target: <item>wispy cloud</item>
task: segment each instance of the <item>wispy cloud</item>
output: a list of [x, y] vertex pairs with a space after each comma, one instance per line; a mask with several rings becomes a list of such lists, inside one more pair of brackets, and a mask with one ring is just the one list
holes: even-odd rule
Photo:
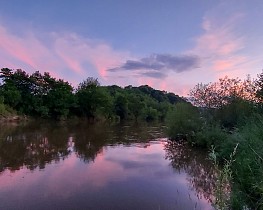
[[246, 64], [250, 58], [241, 51], [246, 48], [245, 41], [245, 37], [241, 34], [237, 32], [236, 28], [238, 24], [244, 17], [244, 15], [239, 13], [233, 14], [231, 16], [218, 18], [219, 13], [218, 11], [206, 16], [203, 19], [202, 26], [204, 33], [195, 39], [196, 46], [189, 52], [198, 54], [202, 58], [202, 69], [210, 73], [210, 76], [212, 76], [211, 81], [212, 81], [223, 75], [233, 76], [239, 72], [239, 74], [242, 74], [241, 70]]
[[192, 55], [183, 55], [177, 56], [169, 54], [154, 54], [147, 57], [146, 57], [136, 60], [128, 60], [123, 64], [119, 66], [114, 68], [108, 69], [109, 72], [130, 71], [136, 72], [138, 74], [144, 76], [156, 78], [164, 78], [170, 70], [171, 71], [178, 73], [180, 73], [185, 71], [189, 71], [199, 67], [200, 60], [198, 56]]
[[[0, 59], [1, 67], [17, 68], [21, 68], [27, 71], [32, 72], [36, 70], [45, 71], [49, 71], [54, 76], [68, 80], [74, 84], [79, 82], [89, 76], [96, 77], [102, 80], [107, 80], [106, 73], [106, 69], [120, 64], [121, 61], [126, 60], [129, 54], [128, 52], [114, 50], [110, 45], [102, 41], [86, 38], [74, 33], [47, 33], [45, 40], [41, 39], [39, 35], [29, 30], [23, 35], [17, 35], [10, 32], [7, 27], [0, 25]], [[79, 80], [75, 82], [72, 80]]]
[[[243, 48], [243, 37], [240, 35], [236, 35], [234, 31], [234, 26], [235, 28], [234, 22], [237, 21], [237, 17], [231, 17], [230, 20], [229, 20], [224, 23], [217, 23], [216, 20], [205, 17], [202, 24], [204, 31], [204, 33], [196, 39], [196, 43], [197, 43], [195, 50], [196, 50], [200, 53], [198, 54], [205, 54], [203, 53], [209, 54], [212, 56], [227, 56], [233, 53], [237, 52]], [[242, 18], [241, 16], [238, 18]]]
[[109, 45], [103, 42], [95, 40], [88, 39], [77, 35], [78, 34], [66, 34], [65, 36], [59, 37], [55, 40], [55, 50], [58, 55], [74, 70], [79, 73], [83, 73], [87, 71], [86, 66], [85, 68], [85, 63], [89, 63], [92, 66], [98, 71], [100, 77], [105, 79], [106, 73], [106, 69], [112, 66], [116, 66], [124, 59], [128, 56], [129, 52], [123, 52], [115, 50]]

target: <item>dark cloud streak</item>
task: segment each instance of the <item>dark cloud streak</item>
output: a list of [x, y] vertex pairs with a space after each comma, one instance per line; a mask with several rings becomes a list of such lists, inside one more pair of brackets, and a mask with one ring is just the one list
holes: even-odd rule
[[114, 68], [108, 69], [109, 72], [128, 71], [135, 71], [141, 75], [156, 78], [163, 78], [165, 77], [167, 72], [169, 71], [173, 71], [177, 73], [180, 73], [185, 71], [189, 71], [193, 69], [198, 68], [200, 63], [200, 59], [198, 56], [190, 55], [175, 56], [170, 54], [154, 54], [148, 57], [142, 58], [139, 60], [127, 60], [123, 65]]
[[139, 74], [142, 76], [150, 77], [154, 78], [161, 79], [166, 77], [167, 75], [165, 73], [159, 72], [143, 72]]

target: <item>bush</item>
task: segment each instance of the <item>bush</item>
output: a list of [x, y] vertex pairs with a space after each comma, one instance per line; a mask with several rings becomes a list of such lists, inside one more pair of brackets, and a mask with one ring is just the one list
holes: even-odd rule
[[245, 198], [245, 202], [251, 206], [251, 208], [259, 209], [263, 209], [263, 128], [263, 116], [255, 116], [249, 120], [247, 124], [240, 128], [239, 134], [240, 146], [238, 154], [237, 152], [236, 160], [233, 166], [233, 170], [235, 178], [235, 185], [233, 193], [233, 203], [236, 207], [241, 208], [240, 204], [242, 204]]
[[193, 137], [195, 136], [196, 132], [197, 132], [201, 129], [202, 125], [202, 121], [199, 112], [197, 108], [188, 103], [180, 103], [176, 104], [175, 109], [169, 113], [168, 114], [167, 120], [168, 130], [168, 134], [171, 139], [175, 139], [179, 136], [183, 136], [189, 140]]
[[5, 115], [7, 111], [6, 110], [5, 105], [0, 103], [0, 115]]
[[16, 114], [14, 110], [6, 105], [2, 103], [0, 103], [0, 117], [7, 117], [11, 115]]
[[250, 114], [256, 112], [255, 107], [252, 103], [241, 99], [234, 99], [232, 102], [224, 106], [217, 110], [216, 119], [217, 120], [219, 121], [222, 126], [228, 129], [232, 129], [240, 125], [244, 125], [246, 123], [246, 119], [252, 115]]
[[229, 137], [225, 130], [221, 129], [219, 125], [218, 124], [207, 126], [206, 126], [196, 134], [196, 137], [193, 142], [196, 146], [200, 146], [208, 148], [211, 148], [212, 145], [216, 147], [218, 152], [219, 147], [220, 149], [221, 147], [221, 146]]

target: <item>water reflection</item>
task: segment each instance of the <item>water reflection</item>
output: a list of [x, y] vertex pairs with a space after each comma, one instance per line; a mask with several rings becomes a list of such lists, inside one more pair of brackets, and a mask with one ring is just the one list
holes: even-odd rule
[[153, 126], [145, 130], [144, 124], [122, 125], [110, 125], [106, 123], [91, 125], [86, 123], [64, 124], [58, 124], [54, 122], [50, 123], [35, 123], [24, 125], [0, 125], [1, 132], [0, 133], [0, 172], [8, 169], [13, 171], [18, 170], [23, 166], [25, 166], [31, 170], [37, 168], [44, 169], [46, 164], [59, 161], [61, 158], [65, 158], [74, 150], [79, 158], [86, 162], [94, 161], [97, 155], [102, 152], [103, 145], [116, 145], [120, 144], [129, 145], [138, 142], [140, 143], [163, 135], [163, 128]]
[[26, 125], [10, 126], [0, 126], [0, 209], [8, 208], [13, 209], [21, 208], [28, 209], [47, 209], [51, 208], [62, 209], [211, 209], [211, 204], [205, 199], [210, 199], [210, 194], [212, 187], [212, 170], [209, 161], [205, 160], [203, 153], [166, 140], [164, 133], [164, 127], [158, 124], [151, 124], [112, 125], [105, 123], [93, 125], [82, 123], [65, 123], [59, 124], [50, 122], [46, 124], [36, 123]]
[[31, 170], [33, 170], [38, 167], [40, 169], [44, 169], [46, 164], [50, 163], [53, 161], [57, 162], [62, 158], [64, 158], [68, 156], [70, 152], [68, 149], [68, 133], [66, 127], [43, 127], [36, 125], [32, 124], [26, 126], [22, 125], [16, 126], [1, 126], [0, 143], [0, 171], [4, 171], [6, 168], [12, 171], [18, 170], [23, 166]]
[[189, 175], [188, 180], [192, 187], [196, 192], [198, 197], [201, 198], [203, 197], [211, 202], [213, 197], [212, 194], [213, 194], [215, 179], [215, 171], [213, 165], [211, 161], [207, 159], [207, 152], [201, 149], [192, 148], [185, 143], [172, 141], [168, 141], [165, 147], [166, 154], [166, 158], [170, 160], [173, 168], [177, 171], [184, 171]]

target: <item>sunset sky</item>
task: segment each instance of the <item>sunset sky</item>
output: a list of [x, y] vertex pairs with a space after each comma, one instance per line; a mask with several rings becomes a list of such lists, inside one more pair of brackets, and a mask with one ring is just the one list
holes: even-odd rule
[[215, 81], [224, 76], [245, 78], [248, 73], [254, 78], [263, 70], [263, 0], [257, 0], [102, 0], [0, 0], [0, 66], [15, 69], [19, 68], [31, 73], [37, 70], [43, 73], [47, 71], [57, 78], [63, 78], [75, 86], [88, 77], [97, 77], [102, 85], [110, 85], [115, 84], [120, 86], [148, 84], [154, 88], [167, 91], [186, 96], [190, 88], [201, 82], [206, 83]]

